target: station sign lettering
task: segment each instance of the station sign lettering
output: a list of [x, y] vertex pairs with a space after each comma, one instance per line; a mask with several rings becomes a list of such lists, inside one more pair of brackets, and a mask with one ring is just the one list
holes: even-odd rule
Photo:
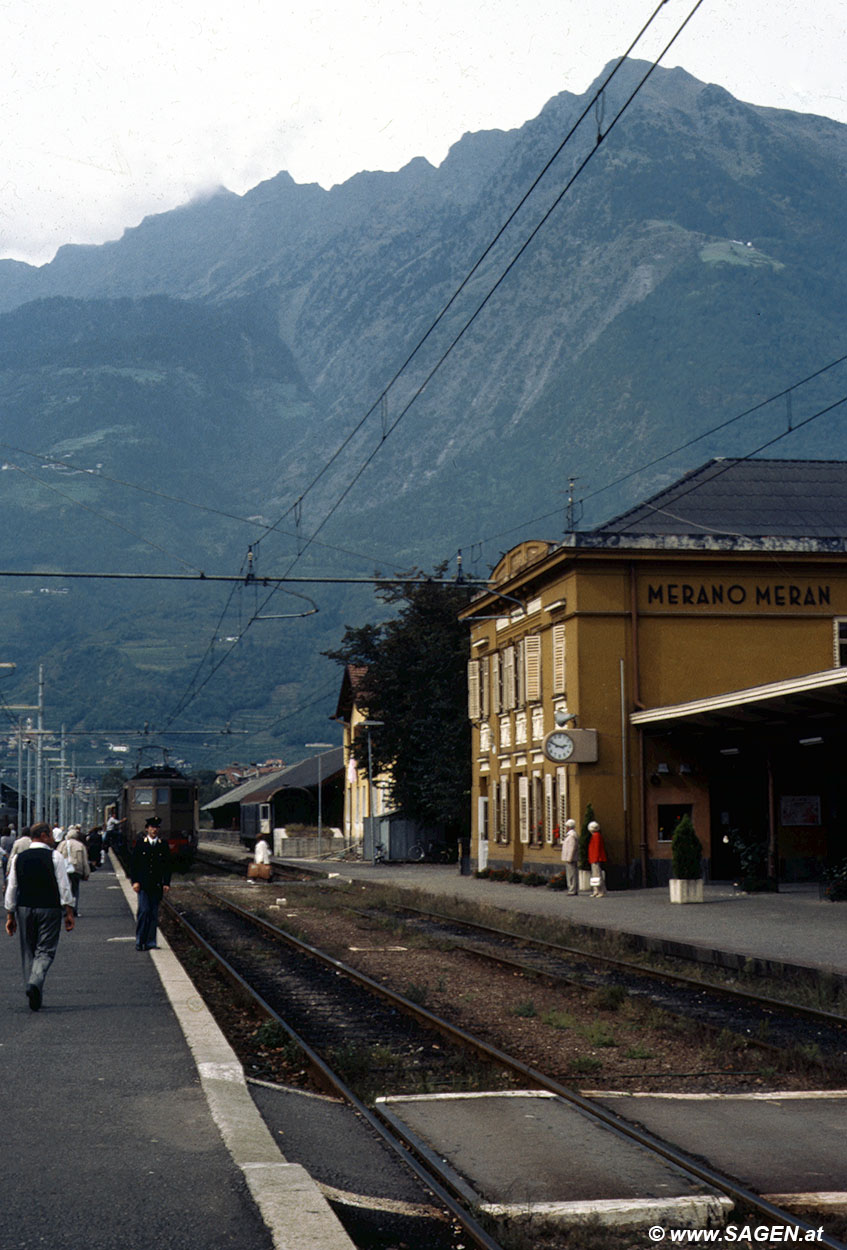
[[647, 583], [647, 606], [688, 606], [711, 607], [718, 606], [789, 607], [831, 607], [831, 587], [827, 584], [757, 584], [752, 586], [735, 583], [675, 583]]

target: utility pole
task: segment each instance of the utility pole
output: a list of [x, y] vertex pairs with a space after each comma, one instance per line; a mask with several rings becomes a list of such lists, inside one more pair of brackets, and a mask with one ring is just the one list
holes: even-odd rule
[[565, 523], [565, 532], [570, 533], [574, 532], [575, 528], [582, 516], [582, 505], [575, 502], [574, 493], [574, 488], [576, 483], [579, 479], [575, 477], [569, 477], [567, 505]]
[[43, 721], [44, 699], [43, 665], [39, 665], [37, 718], [36, 783], [36, 822], [44, 820], [44, 782]]

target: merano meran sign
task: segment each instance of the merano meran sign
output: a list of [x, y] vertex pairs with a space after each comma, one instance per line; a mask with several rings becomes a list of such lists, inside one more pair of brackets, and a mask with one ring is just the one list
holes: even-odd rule
[[762, 584], [746, 585], [738, 583], [711, 582], [707, 583], [670, 582], [666, 583], [647, 583], [647, 607], [682, 606], [813, 607], [831, 607], [831, 587], [827, 584]]

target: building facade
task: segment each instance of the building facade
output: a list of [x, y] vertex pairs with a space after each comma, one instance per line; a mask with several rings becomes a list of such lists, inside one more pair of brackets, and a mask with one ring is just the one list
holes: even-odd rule
[[[839, 462], [715, 461], [608, 525], [557, 542], [525, 541], [506, 554], [493, 572], [490, 587], [463, 614], [471, 630], [467, 705], [473, 725], [473, 850], [478, 862], [555, 872], [560, 866], [559, 836], [568, 816], [581, 825], [589, 803], [605, 834], [611, 886], [657, 884], [670, 876], [670, 838], [682, 814], [691, 814], [713, 879], [738, 876], [739, 845], [760, 844], [769, 878], [811, 878], [828, 862], [847, 856], [844, 829], [847, 801], [840, 763], [847, 685], [847, 497], [847, 466]], [[567, 740], [568, 755], [550, 739], [559, 712]]]

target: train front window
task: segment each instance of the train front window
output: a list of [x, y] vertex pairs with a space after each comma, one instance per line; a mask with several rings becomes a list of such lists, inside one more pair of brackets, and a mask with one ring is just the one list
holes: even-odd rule
[[139, 787], [134, 790], [133, 799], [134, 804], [140, 806], [153, 806], [153, 792], [152, 787]]
[[157, 806], [164, 806], [168, 804], [170, 795], [171, 793], [168, 787], [159, 787], [156, 791], [156, 802]]
[[191, 791], [189, 787], [173, 787], [171, 790], [171, 801], [173, 806], [190, 806], [192, 802]]

